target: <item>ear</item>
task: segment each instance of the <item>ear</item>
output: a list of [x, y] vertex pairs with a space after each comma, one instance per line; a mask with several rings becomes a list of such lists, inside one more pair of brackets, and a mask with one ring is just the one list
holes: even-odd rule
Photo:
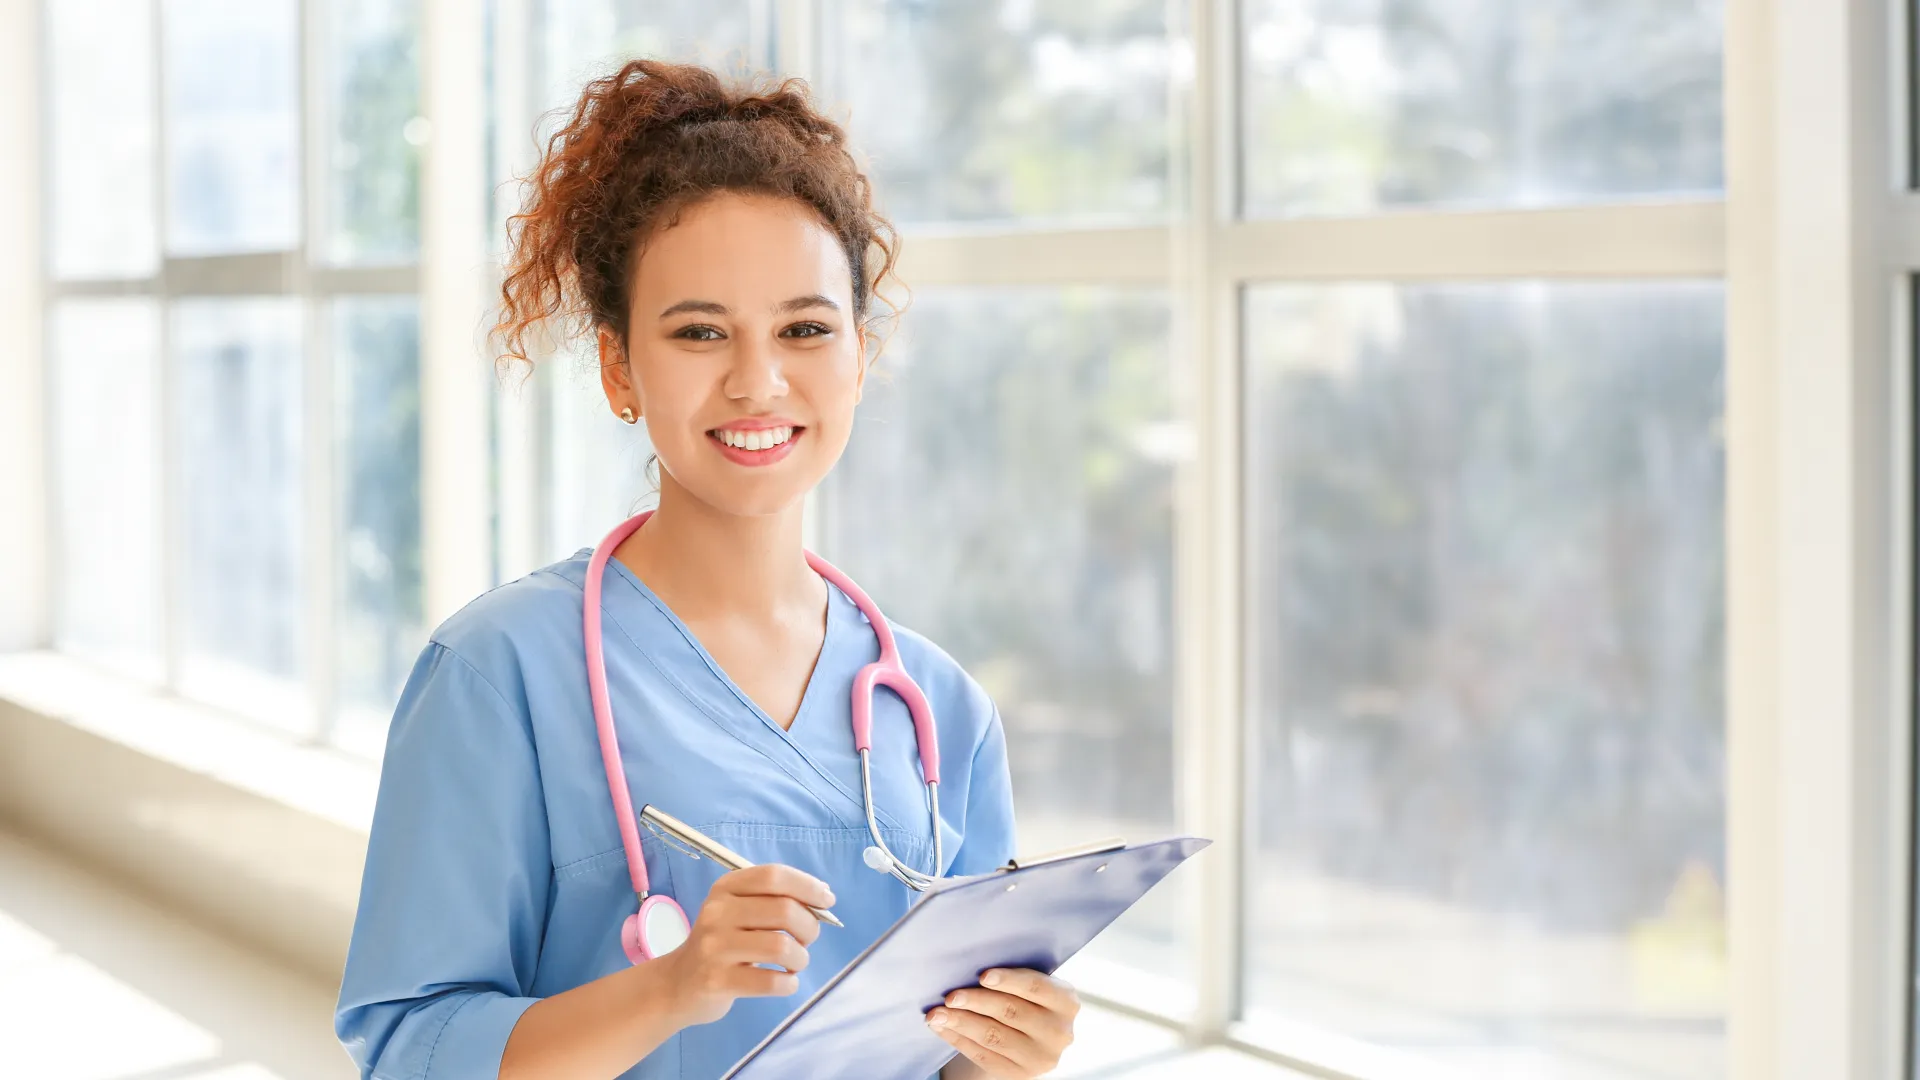
[[597, 332], [597, 345], [600, 371], [603, 387], [610, 409], [617, 416], [623, 408], [632, 408], [636, 416], [644, 416], [644, 408], [638, 388], [633, 382], [627, 356], [618, 335], [609, 328], [601, 326]]

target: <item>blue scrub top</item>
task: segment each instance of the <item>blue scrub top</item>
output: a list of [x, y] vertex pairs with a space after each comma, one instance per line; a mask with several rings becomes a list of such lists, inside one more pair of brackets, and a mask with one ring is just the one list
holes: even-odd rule
[[[486, 593], [439, 627], [411, 673], [390, 727], [359, 905], [334, 1023], [364, 1079], [494, 1078], [511, 1029], [529, 1005], [627, 966], [617, 935], [636, 904], [608, 792], [588, 695], [582, 634], [583, 590], [589, 550]], [[879, 653], [870, 625], [851, 600], [831, 585], [824, 645], [791, 729], [784, 731], [736, 687], [668, 608], [619, 561], [609, 560], [603, 591], [605, 658], [620, 746], [634, 807], [652, 802], [756, 862], [790, 864], [830, 884], [845, 928], [823, 927], [794, 997], [739, 999], [721, 1021], [685, 1029], [623, 1075], [630, 1080], [716, 1078], [907, 910], [911, 895], [898, 881], [863, 865], [868, 836], [850, 727], [851, 679]], [[991, 700], [948, 655], [916, 634], [894, 626], [903, 662], [934, 706], [942, 761], [943, 874], [988, 872], [1013, 857], [1014, 822], [1003, 729]], [[874, 706], [873, 782], [879, 823], [890, 846], [908, 864], [931, 871], [932, 848], [911, 720], [899, 699], [881, 690]], [[723, 868], [670, 847], [642, 827], [642, 845], [652, 889], [675, 897], [692, 919]]]

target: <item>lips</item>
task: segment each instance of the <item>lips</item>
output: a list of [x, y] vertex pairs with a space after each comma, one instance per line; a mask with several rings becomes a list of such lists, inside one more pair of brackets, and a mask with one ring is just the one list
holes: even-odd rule
[[784, 420], [735, 423], [708, 431], [708, 437], [724, 457], [737, 464], [752, 467], [772, 465], [785, 458], [803, 437], [807, 429]]

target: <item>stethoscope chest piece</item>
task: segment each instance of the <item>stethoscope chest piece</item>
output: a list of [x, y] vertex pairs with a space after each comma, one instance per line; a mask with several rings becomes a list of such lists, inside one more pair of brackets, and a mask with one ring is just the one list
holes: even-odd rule
[[690, 937], [690, 923], [684, 911], [673, 898], [662, 895], [651, 895], [642, 901], [637, 913], [627, 917], [622, 927], [621, 940], [624, 952], [630, 961], [636, 965], [662, 956], [680, 947]]

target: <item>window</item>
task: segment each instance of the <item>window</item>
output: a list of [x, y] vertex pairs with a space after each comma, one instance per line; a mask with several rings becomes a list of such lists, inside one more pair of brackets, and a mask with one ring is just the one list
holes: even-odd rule
[[[415, 61], [418, 8], [405, 0], [337, 0], [311, 12], [290, 1], [184, 0], [162, 4], [87, 0], [47, 5], [49, 133], [51, 438], [60, 504], [56, 514], [58, 644], [304, 737], [325, 736], [376, 754], [401, 676], [422, 643], [419, 498], [419, 350], [412, 267], [418, 248], [417, 145], [424, 141]], [[324, 167], [308, 173], [310, 147]]]
[[851, 0], [825, 7], [835, 96], [846, 104], [853, 138], [870, 158], [880, 204], [899, 224], [932, 225], [990, 221], [1090, 223], [1165, 219], [1169, 206], [1171, 44], [1162, 0], [930, 3], [901, 0]]
[[[161, 538], [159, 387], [160, 320], [158, 307], [150, 297], [71, 299], [55, 304], [49, 329], [56, 503], [57, 603], [56, 645], [148, 679], [161, 676]], [[114, 446], [115, 454], [101, 453], [102, 446]]]
[[418, 157], [431, 132], [425, 119], [417, 116], [419, 93], [417, 7], [391, 0], [334, 0], [329, 6], [330, 89], [322, 106], [330, 110], [333, 138], [328, 146], [327, 257], [333, 264], [406, 264], [417, 256], [419, 226]]
[[1283, 1014], [1481, 1073], [1543, 1074], [1552, 1064], [1616, 1078], [1721, 1075], [1726, 958], [1724, 835], [1722, 301], [1717, 284], [1519, 284], [1260, 286], [1247, 293], [1248, 671], [1254, 778], [1246, 886], [1248, 1015]]
[[1431, 0], [1247, 0], [1241, 4], [1245, 205], [1249, 215], [1356, 214], [1409, 206], [1534, 206], [1670, 193], [1711, 193], [1721, 189], [1721, 0], [1641, 0], [1598, 4], [1572, 0], [1502, 4]]
[[378, 757], [391, 711], [428, 631], [424, 625], [420, 501], [421, 470], [419, 336], [417, 303], [412, 296], [344, 296], [333, 301], [330, 334], [334, 348], [335, 514], [338, 530], [334, 554], [337, 621], [339, 741], [344, 746]]
[[47, 38], [49, 171], [55, 182], [48, 184], [50, 270], [64, 279], [145, 277], [153, 273], [158, 255], [155, 197], [156, 153], [153, 23], [154, 5], [143, 0], [78, 0], [45, 5]]
[[179, 0], [162, 6], [168, 253], [183, 255], [289, 250], [302, 240], [298, 6], [290, 0]]

